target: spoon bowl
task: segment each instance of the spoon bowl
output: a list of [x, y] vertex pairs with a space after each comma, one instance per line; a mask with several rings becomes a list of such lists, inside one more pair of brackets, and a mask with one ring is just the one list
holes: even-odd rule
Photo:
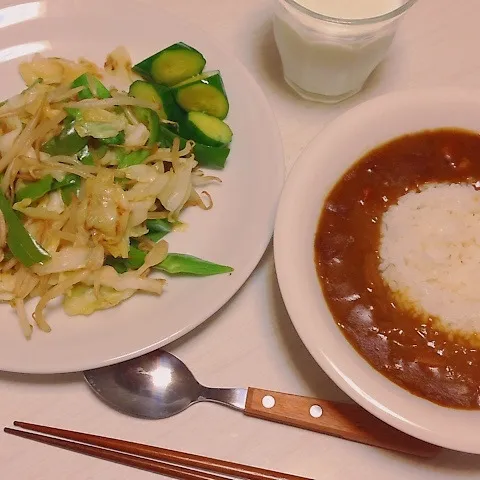
[[233, 408], [241, 409], [245, 406], [246, 389], [216, 389], [205, 387], [198, 382], [185, 364], [175, 356], [163, 350], [156, 350], [146, 355], [114, 365], [84, 372], [85, 379], [94, 392], [104, 401], [115, 409], [132, 416], [153, 419], [164, 419], [179, 413], [198, 401], [210, 401], [224, 404]]
[[203, 388], [196, 380], [186, 365], [176, 357], [164, 351], [155, 351], [146, 355], [108, 367], [88, 371], [84, 373], [86, 381], [97, 395], [103, 400], [124, 413], [144, 418], [157, 419], [167, 418], [184, 410], [199, 399]]

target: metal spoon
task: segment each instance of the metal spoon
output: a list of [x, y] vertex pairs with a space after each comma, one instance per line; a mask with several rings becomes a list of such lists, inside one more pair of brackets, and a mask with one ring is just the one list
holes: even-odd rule
[[247, 393], [247, 389], [218, 389], [208, 388], [200, 385], [185, 364], [172, 354], [162, 350], [158, 350], [138, 358], [114, 365], [84, 372], [85, 379], [97, 395], [116, 409], [130, 415], [153, 419], [161, 419], [169, 417], [181, 412], [193, 404], [200, 401], [210, 401], [220, 403], [242, 411], [245, 407]]
[[84, 372], [85, 379], [96, 394], [105, 402], [121, 412], [134, 416], [152, 419], [160, 419], [172, 416], [184, 410], [192, 404], [202, 401], [214, 402], [242, 411], [247, 415], [298, 427], [362, 443], [425, 457], [430, 457], [438, 453], [439, 448], [409, 436], [380, 421], [356, 404], [339, 403], [253, 388], [209, 388], [200, 384], [183, 362], [173, 355], [163, 350], [157, 350], [146, 355], [118, 364]]

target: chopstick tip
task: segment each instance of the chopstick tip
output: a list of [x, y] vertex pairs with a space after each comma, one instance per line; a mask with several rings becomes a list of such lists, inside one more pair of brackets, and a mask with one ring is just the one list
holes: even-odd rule
[[21, 421], [15, 421], [14, 420], [13, 425], [20, 428], [27, 429], [28, 431], [28, 427], [33, 424], [31, 424]]

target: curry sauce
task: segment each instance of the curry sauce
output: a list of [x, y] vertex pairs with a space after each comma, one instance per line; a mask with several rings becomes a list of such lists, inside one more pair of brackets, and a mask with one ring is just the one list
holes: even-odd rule
[[414, 394], [444, 406], [467, 409], [480, 409], [480, 356], [479, 341], [473, 342], [436, 328], [438, 324], [434, 318], [425, 319], [401, 308], [384, 282], [379, 271], [379, 251], [382, 214], [403, 195], [427, 183], [469, 183], [480, 189], [480, 134], [454, 129], [442, 129], [413, 134], [398, 138], [371, 151], [350, 168], [328, 194], [319, 222], [315, 239], [315, 260], [319, 279], [326, 301], [335, 320], [348, 340], [371, 365], [388, 378]]

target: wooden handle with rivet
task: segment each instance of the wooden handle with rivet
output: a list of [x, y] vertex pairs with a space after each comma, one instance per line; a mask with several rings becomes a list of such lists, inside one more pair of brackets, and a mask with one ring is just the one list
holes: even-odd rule
[[356, 404], [329, 401], [253, 388], [249, 388], [246, 403], [245, 414], [251, 416], [342, 438], [348, 440], [395, 451], [427, 458], [435, 456], [441, 448], [410, 436], [390, 426], [377, 418]]

